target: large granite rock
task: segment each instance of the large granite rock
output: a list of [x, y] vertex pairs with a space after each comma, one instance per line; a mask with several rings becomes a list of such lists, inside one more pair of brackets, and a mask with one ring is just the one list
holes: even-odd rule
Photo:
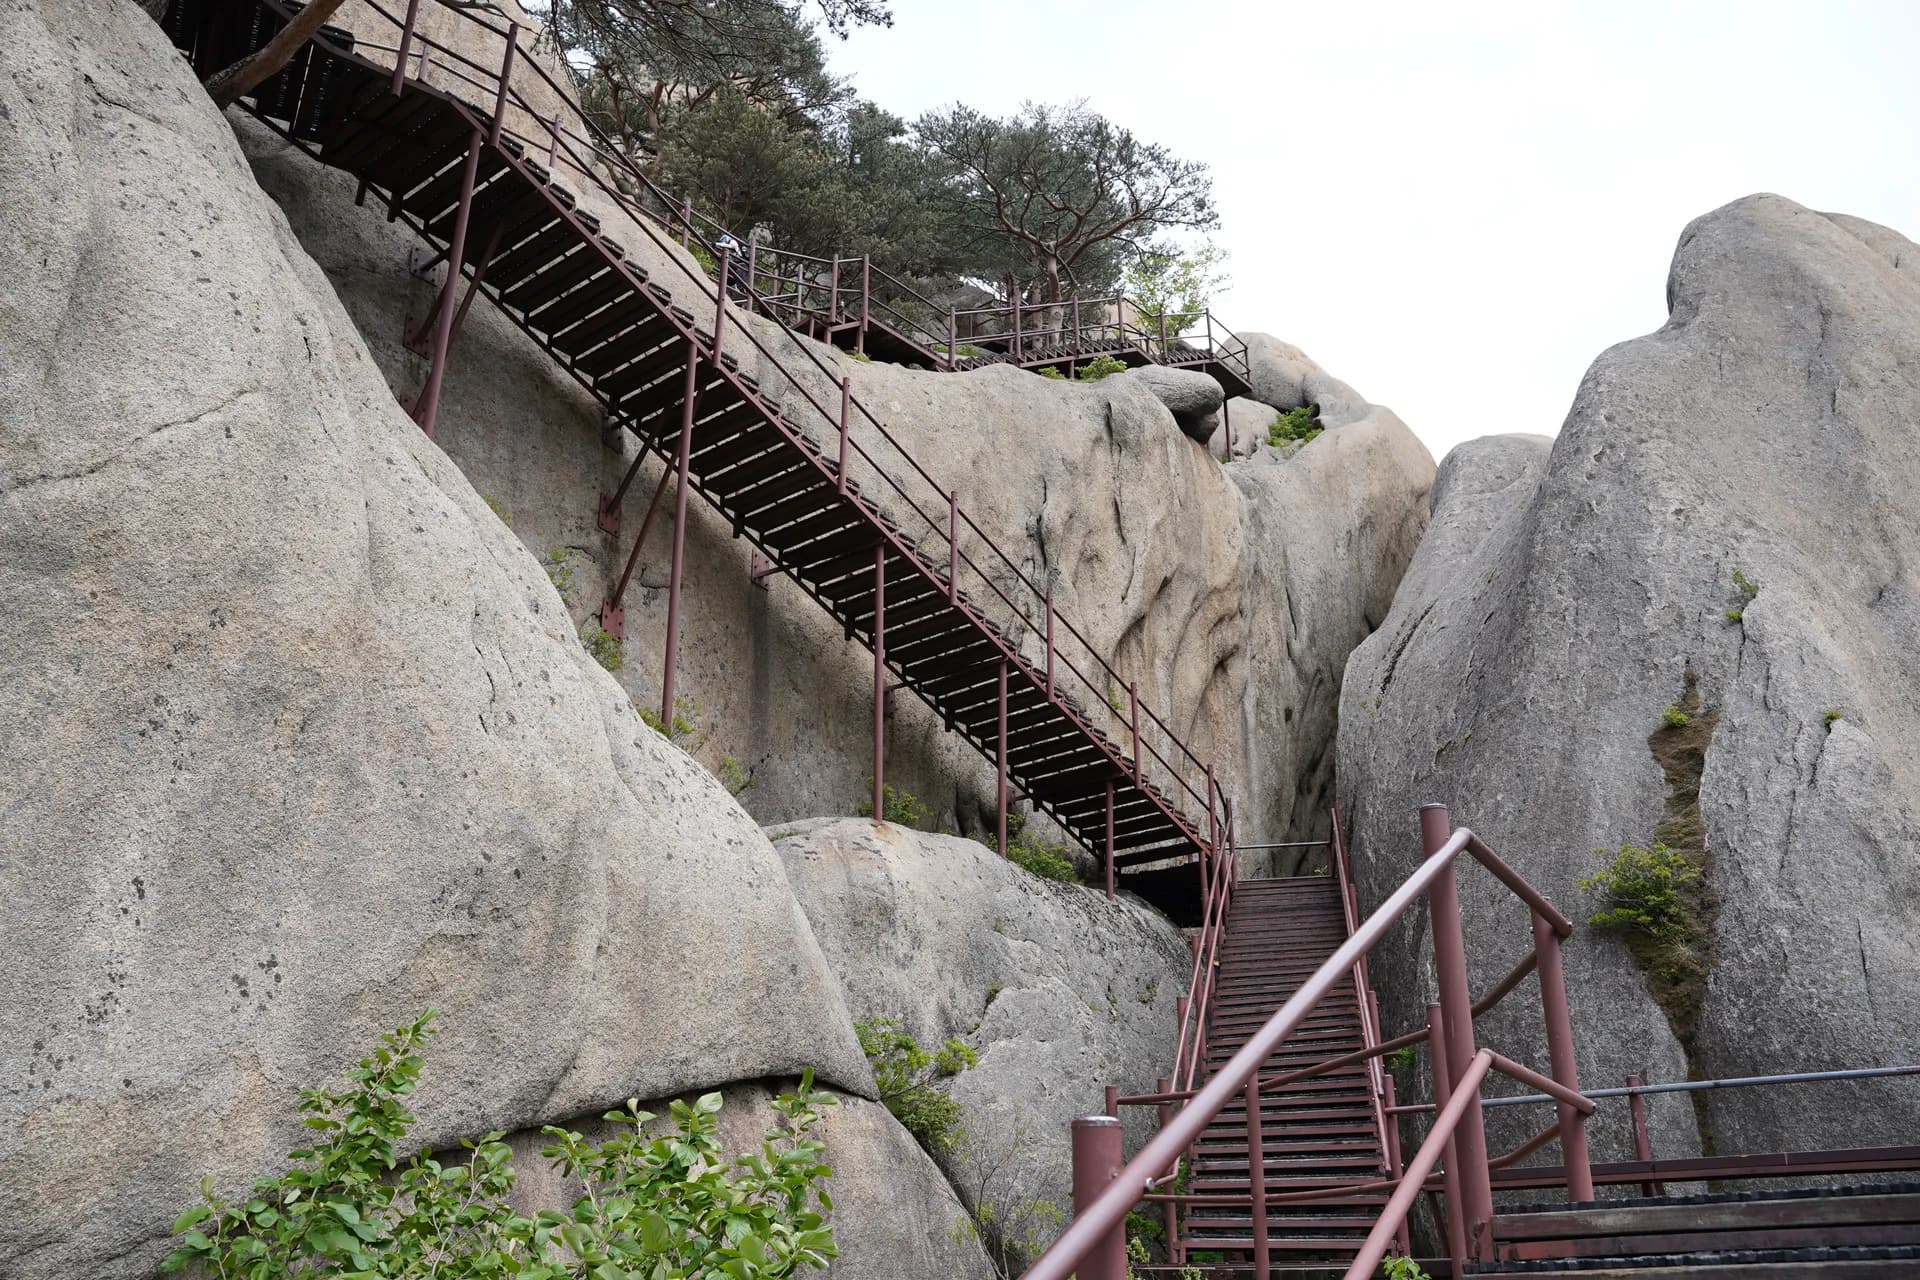
[[0, 19], [0, 211], [27, 234], [0, 243], [0, 635], [9, 695], [0, 701], [0, 812], [5, 814], [4, 976], [0, 978], [0, 1271], [19, 1277], [146, 1275], [203, 1170], [233, 1188], [299, 1143], [292, 1093], [429, 1004], [444, 1013], [417, 1135], [430, 1142], [594, 1111], [622, 1098], [795, 1073], [809, 1064], [846, 1091], [872, 1089], [845, 1007], [769, 843], [709, 775], [641, 724], [620, 688], [583, 653], [553, 585], [451, 462], [401, 413], [331, 288], [253, 181], [231, 134], [151, 21], [129, 0], [86, 6], [9, 0]]
[[[1129, 895], [1109, 903], [1100, 889], [1039, 879], [973, 841], [857, 819], [805, 821], [768, 830], [855, 1017], [892, 1018], [926, 1047], [960, 1036], [978, 1051], [979, 1064], [953, 1078], [952, 1094], [964, 1106], [966, 1141], [937, 1157], [968, 1197], [984, 1193], [1000, 1220], [1044, 1200], [1069, 1213], [1068, 1123], [1075, 1117], [1103, 1112], [1102, 1085], [1112, 1082], [1124, 1093], [1149, 1092], [1171, 1069], [1176, 1028], [1175, 1001], [1190, 983], [1191, 953], [1179, 930]], [[1144, 1141], [1152, 1115], [1130, 1107], [1126, 1117], [1132, 1142]]]
[[1143, 383], [1168, 410], [1183, 433], [1203, 443], [1219, 428], [1218, 414], [1225, 400], [1224, 392], [1216, 379], [1200, 371], [1149, 365], [1118, 375]]
[[[1566, 952], [1584, 1079], [1605, 1086], [1633, 1070], [1658, 1081], [1906, 1063], [1920, 1034], [1920, 765], [1920, 512], [1911, 501], [1920, 473], [1920, 249], [1886, 228], [1757, 195], [1695, 220], [1682, 235], [1668, 284], [1670, 319], [1657, 333], [1610, 348], [1590, 369], [1551, 453], [1525, 437], [1464, 445], [1443, 466], [1433, 525], [1384, 625], [1349, 661], [1340, 730], [1339, 775], [1369, 899], [1377, 900], [1417, 858], [1414, 805], [1441, 800], [1580, 920], [1597, 909], [1575, 886], [1621, 844], [1647, 845], [1695, 779], [1654, 756], [1664, 708], [1699, 697], [1690, 724], [1706, 741], [1697, 810], [1718, 907], [1711, 970], [1695, 998], [1659, 1006], [1618, 938], [1583, 928]], [[1899, 1083], [1711, 1092], [1698, 1105], [1658, 1099], [1655, 1140], [1661, 1152], [1787, 1149], [1910, 1141], [1914, 1094]], [[1524, 945], [1524, 918], [1505, 893], [1470, 871], [1464, 889], [1478, 987], [1502, 973]], [[1374, 971], [1400, 1025], [1411, 1019], [1426, 968], [1424, 930], [1413, 929]], [[1537, 1012], [1516, 1001], [1486, 1025], [1490, 1042], [1538, 1049]], [[1598, 1127], [1603, 1149], [1621, 1150], [1624, 1128], [1617, 1116]]]

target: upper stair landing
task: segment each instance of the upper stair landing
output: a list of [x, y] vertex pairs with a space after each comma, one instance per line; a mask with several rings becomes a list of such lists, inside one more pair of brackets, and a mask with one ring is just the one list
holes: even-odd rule
[[[840, 381], [805, 341], [782, 329], [730, 321], [713, 283], [690, 273], [669, 293], [554, 175], [557, 168], [594, 185], [593, 206], [664, 250], [655, 227], [600, 171], [606, 152], [574, 150], [543, 165], [507, 127], [512, 75], [472, 73], [491, 110], [394, 71], [395, 52], [414, 34], [397, 29], [391, 48], [327, 28], [245, 105], [323, 163], [352, 173], [391, 216], [410, 225], [463, 280], [498, 306], [650, 451], [685, 469], [689, 490], [705, 498], [782, 573], [876, 653], [884, 678], [908, 689], [1001, 769], [1004, 799], [1024, 797], [1110, 866], [1113, 877], [1182, 921], [1199, 913], [1199, 852], [1218, 841], [1226, 805], [1209, 771], [1021, 570], [842, 383], [837, 406], [809, 390]], [[292, 10], [276, 0], [172, 0], [163, 25], [204, 76], [266, 44]], [[779, 401], [735, 358], [751, 349], [759, 379], [783, 378]], [[456, 325], [450, 280], [437, 314]], [[562, 129], [555, 147], [572, 148], [575, 131]], [[607, 630], [621, 634], [610, 603]]]

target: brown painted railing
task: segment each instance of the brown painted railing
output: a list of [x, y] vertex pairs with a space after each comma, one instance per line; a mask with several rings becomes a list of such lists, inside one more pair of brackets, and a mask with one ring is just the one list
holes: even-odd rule
[[[1559, 948], [1573, 924], [1466, 828], [1449, 833], [1446, 808], [1429, 804], [1420, 813], [1425, 860], [1203, 1086], [1118, 1101], [1178, 1108], [1136, 1157], [1080, 1202], [1068, 1230], [1024, 1275], [1023, 1280], [1121, 1280], [1125, 1273], [1123, 1221], [1139, 1201], [1213, 1207], [1250, 1207], [1254, 1230], [1254, 1274], [1268, 1274], [1266, 1215], [1273, 1204], [1335, 1199], [1389, 1188], [1408, 1203], [1424, 1185], [1426, 1172], [1270, 1194], [1265, 1190], [1259, 1097], [1263, 1091], [1390, 1051], [1385, 1044], [1265, 1080], [1258, 1071], [1338, 982], [1349, 974], [1418, 899], [1427, 898], [1440, 1000], [1429, 1008], [1428, 1038], [1435, 1096], [1446, 1126], [1422, 1146], [1434, 1162], [1445, 1149], [1446, 1230], [1457, 1273], [1466, 1260], [1491, 1257], [1492, 1170], [1545, 1144], [1538, 1138], [1512, 1154], [1488, 1159], [1478, 1083], [1492, 1069], [1552, 1095], [1558, 1115], [1549, 1139], [1560, 1141], [1569, 1200], [1592, 1199], [1584, 1123], [1594, 1106], [1579, 1095]], [[1464, 852], [1481, 864], [1526, 905], [1531, 913], [1552, 1077], [1476, 1047], [1454, 863]], [[1245, 1096], [1250, 1154], [1248, 1195], [1174, 1195], [1159, 1188], [1222, 1109]], [[1383, 1215], [1375, 1228], [1380, 1250], [1404, 1236], [1404, 1216]], [[1366, 1270], [1349, 1270], [1349, 1280], [1371, 1273], [1379, 1252]]]
[[[418, 73], [440, 82], [441, 90], [468, 88], [490, 106], [470, 109], [490, 122], [490, 140], [544, 160], [587, 185], [671, 260], [707, 309], [711, 335], [697, 334], [717, 362], [724, 328], [729, 348], [744, 342], [764, 359], [756, 400], [771, 414], [811, 435], [822, 455], [863, 464], [888, 517], [902, 525], [899, 549], [924, 576], [942, 579], [983, 630], [1004, 637], [1013, 676], [1044, 690], [1086, 734], [1146, 791], [1196, 848], [1210, 848], [1209, 829], [1218, 827], [1221, 799], [1207, 766], [1075, 625], [1055, 608], [1051, 586], [1036, 581], [961, 507], [956, 490], [937, 482], [810, 343], [783, 325], [756, 326], [729, 311], [773, 311], [776, 301], [733, 279], [727, 252], [719, 254], [719, 283], [672, 251], [657, 214], [644, 204], [666, 198], [625, 152], [573, 106], [572, 90], [519, 50], [522, 29], [444, 0], [408, 0], [402, 14], [378, 0], [363, 0], [365, 10], [392, 27], [391, 44], [356, 34], [350, 45], [334, 43], [325, 30], [312, 41], [344, 57], [388, 54], [396, 89]], [[434, 5], [475, 30], [500, 38], [501, 63], [491, 68], [420, 31], [419, 13]], [[523, 92], [515, 76], [529, 76], [569, 109], [545, 115]], [[1007, 611], [994, 619], [974, 612], [995, 598]], [[292, 10], [285, 0], [260, 0], [284, 21]], [[883, 507], [864, 494], [858, 500], [879, 517]], [[783, 382], [784, 397], [769, 394], [769, 379]], [[534, 124], [534, 135], [515, 127], [515, 120]]]

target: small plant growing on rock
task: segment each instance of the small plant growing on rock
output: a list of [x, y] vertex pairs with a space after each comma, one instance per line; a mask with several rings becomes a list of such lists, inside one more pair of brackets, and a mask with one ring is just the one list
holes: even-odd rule
[[589, 621], [580, 631], [581, 643], [600, 665], [610, 672], [617, 672], [623, 665], [624, 659], [622, 642], [605, 631], [598, 623]]
[[1304, 445], [1321, 435], [1324, 429], [1319, 419], [1319, 405], [1309, 404], [1278, 414], [1268, 427], [1268, 444], [1274, 447], [1284, 447], [1290, 445]]
[[734, 756], [724, 756], [715, 770], [715, 775], [730, 794], [737, 797], [752, 785], [751, 775], [746, 772]]
[[1732, 581], [1738, 591], [1749, 600], [1757, 596], [1760, 590], [1760, 586], [1747, 577], [1737, 566], [1732, 571]]
[[401, 1167], [396, 1154], [416, 1121], [410, 1111], [435, 1015], [431, 1012], [383, 1037], [374, 1055], [360, 1061], [345, 1090], [302, 1089], [299, 1104], [314, 1145], [290, 1153], [291, 1166], [231, 1200], [218, 1196], [212, 1176], [201, 1180], [201, 1200], [172, 1224], [181, 1246], [163, 1260], [160, 1271], [264, 1280], [311, 1275], [375, 1277], [522, 1277], [527, 1280], [644, 1275], [654, 1280], [725, 1276], [748, 1280], [785, 1280], [803, 1268], [821, 1269], [838, 1254], [826, 1213], [824, 1144], [810, 1134], [832, 1096], [813, 1089], [811, 1072], [772, 1105], [781, 1118], [758, 1151], [729, 1165], [716, 1137], [721, 1094], [670, 1104], [675, 1131], [655, 1137], [642, 1127], [656, 1118], [633, 1102], [604, 1116], [619, 1132], [597, 1145], [568, 1130], [549, 1126], [543, 1155], [587, 1190], [567, 1214], [551, 1211], [524, 1217], [509, 1202], [516, 1175], [500, 1132], [462, 1143], [465, 1155], [445, 1161], [425, 1151]]
[[[891, 784], [883, 784], [881, 821], [917, 830], [928, 830], [932, 814], [927, 806], [911, 793], [894, 788]], [[864, 817], [873, 817], [873, 806], [870, 798], [856, 806], [856, 815]]]
[[566, 546], [557, 546], [549, 549], [545, 557], [544, 566], [549, 577], [564, 603], [570, 607], [574, 604], [575, 580], [575, 561], [579, 553], [578, 549]]
[[483, 499], [492, 511], [504, 524], [511, 526], [511, 512], [493, 496], [489, 495]]
[[1127, 371], [1128, 367], [1124, 362], [1110, 355], [1100, 355], [1083, 365], [1077, 367], [1075, 374], [1078, 380], [1090, 382], [1101, 380], [1111, 375]]
[[869, 364], [873, 363], [872, 357], [861, 351], [856, 350], [844, 352], [852, 360], [865, 364]]
[[1067, 380], [1066, 375], [1058, 368], [1054, 366], [1041, 366], [1034, 371], [1041, 377], [1051, 380]]
[[[1078, 883], [1079, 877], [1064, 844], [1049, 845], [1028, 831], [1026, 815], [1011, 811], [1007, 816], [1008, 841], [1007, 860], [1040, 878], [1061, 882]], [[998, 836], [990, 835], [985, 842], [998, 853]]]
[[[1657, 941], [1681, 940], [1691, 933], [1692, 926], [1681, 896], [1682, 888], [1699, 879], [1699, 872], [1686, 858], [1657, 842], [1647, 849], [1624, 843], [1607, 867], [1579, 881], [1582, 891], [1602, 894], [1607, 907], [1589, 920], [1591, 926]], [[1596, 855], [1605, 856], [1605, 850], [1595, 850]]]
[[1691, 722], [1691, 717], [1687, 712], [1677, 705], [1670, 705], [1663, 712], [1661, 717], [1663, 725], [1670, 728], [1686, 728]]
[[1387, 1056], [1386, 1061], [1389, 1068], [1397, 1072], [1411, 1070], [1415, 1064], [1416, 1055], [1414, 1046], [1408, 1045], [1396, 1050]]
[[1829, 709], [1825, 712], [1823, 720], [1824, 725], [1830, 727], [1835, 723], [1843, 718], [1843, 713], [1838, 709]]
[[1725, 611], [1724, 616], [1729, 622], [1742, 623], [1744, 616], [1743, 610], [1735, 609], [1730, 609]]
[[1384, 1280], [1432, 1280], [1429, 1276], [1413, 1258], [1399, 1255], [1390, 1255], [1382, 1259]]
[[673, 719], [671, 727], [664, 722], [660, 713], [649, 705], [636, 705], [635, 710], [641, 720], [654, 730], [677, 744], [694, 735], [697, 731], [698, 708], [686, 699], [676, 698]]
[[950, 1097], [948, 1079], [977, 1065], [977, 1053], [962, 1040], [950, 1038], [938, 1049], [929, 1053], [892, 1018], [857, 1019], [855, 1029], [862, 1049], [873, 1068], [882, 1103], [931, 1155], [952, 1152], [961, 1135], [962, 1107]]

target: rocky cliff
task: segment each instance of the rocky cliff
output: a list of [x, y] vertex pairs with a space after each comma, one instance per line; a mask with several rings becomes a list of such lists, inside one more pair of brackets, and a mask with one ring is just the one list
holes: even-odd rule
[[[1713, 212], [1687, 227], [1672, 264], [1667, 325], [1605, 352], [1589, 370], [1558, 440], [1496, 438], [1460, 447], [1441, 467], [1432, 526], [1383, 626], [1347, 664], [1337, 768], [1367, 889], [1376, 900], [1418, 857], [1414, 806], [1438, 799], [1581, 920], [1599, 908], [1577, 885], [1625, 844], [1691, 846], [1706, 889], [1693, 904], [1695, 976], [1643, 972], [1616, 935], [1583, 929], [1566, 956], [1586, 1082], [1612, 1086], [1629, 1070], [1662, 1080], [1906, 1063], [1920, 1030], [1920, 949], [1915, 942], [1920, 883], [1920, 649], [1920, 518], [1909, 496], [1920, 477], [1920, 249], [1885, 228], [1758, 195]], [[1662, 1149], [1761, 1150], [1906, 1141], [1913, 1095], [1896, 1083], [1704, 1094], [1697, 1112], [1669, 1098], [1656, 1116]], [[1471, 872], [1463, 886], [1478, 988], [1498, 977], [1525, 946], [1524, 918], [1505, 893]], [[1375, 971], [1403, 1027], [1425, 988], [1425, 937], [1410, 937]], [[1537, 1044], [1535, 1014], [1521, 1001], [1489, 1024], [1494, 1043]], [[1617, 1150], [1621, 1125], [1600, 1130]]]

